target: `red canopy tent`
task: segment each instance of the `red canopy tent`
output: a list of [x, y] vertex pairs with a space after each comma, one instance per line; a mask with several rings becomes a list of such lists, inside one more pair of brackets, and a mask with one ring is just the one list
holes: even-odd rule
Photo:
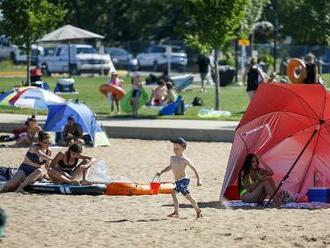
[[308, 188], [316, 186], [325, 186], [330, 187], [330, 95], [322, 85], [316, 84], [312, 85], [300, 84], [276, 84], [262, 84], [259, 88], [237, 128], [220, 196], [221, 199], [239, 199], [237, 184], [238, 175], [247, 153], [255, 153], [259, 158], [260, 166], [266, 164], [271, 167], [274, 173], [273, 178], [277, 184], [282, 184], [282, 188], [297, 197], [298, 201], [306, 201]]

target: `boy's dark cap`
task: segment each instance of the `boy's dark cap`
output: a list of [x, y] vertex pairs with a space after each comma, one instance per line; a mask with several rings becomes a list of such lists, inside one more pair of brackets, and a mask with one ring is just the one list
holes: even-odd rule
[[169, 141], [173, 142], [172, 143], [180, 144], [182, 146], [186, 147], [187, 146], [187, 142], [184, 138], [180, 137], [178, 137]]
[[74, 120], [74, 117], [72, 116], [68, 116], [67, 120]]

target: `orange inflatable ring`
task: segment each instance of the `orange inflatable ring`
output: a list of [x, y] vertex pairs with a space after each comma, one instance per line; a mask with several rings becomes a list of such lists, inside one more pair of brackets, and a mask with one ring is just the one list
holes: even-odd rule
[[[296, 58], [292, 58], [294, 59], [290, 59], [287, 66], [287, 74], [290, 82], [295, 83], [304, 83], [304, 79], [305, 80], [307, 75], [306, 66], [303, 60]], [[300, 70], [300, 73], [298, 74], [297, 75], [296, 70]]]
[[121, 87], [114, 85], [108, 84], [104, 84], [99, 87], [99, 91], [103, 94], [106, 95], [110, 93], [118, 100], [121, 100], [126, 93]]
[[[120, 195], [124, 196], [143, 195], [152, 195], [151, 189], [149, 184], [139, 184], [124, 182], [112, 182], [114, 183], [107, 184], [107, 188], [105, 194], [108, 195]], [[159, 193], [162, 194], [171, 194], [173, 191], [175, 187], [173, 183], [161, 183]]]

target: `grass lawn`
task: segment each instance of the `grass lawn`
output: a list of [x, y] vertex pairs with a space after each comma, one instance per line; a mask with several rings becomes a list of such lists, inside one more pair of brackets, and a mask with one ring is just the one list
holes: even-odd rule
[[[92, 108], [92, 110], [98, 114], [98, 116], [109, 116], [109, 106], [106, 98], [98, 91], [98, 86], [108, 81], [108, 77], [75, 77], [75, 85], [80, 94], [72, 95], [61, 95], [67, 99], [75, 99], [77, 98]], [[214, 88], [208, 88], [207, 93], [200, 93], [199, 88], [194, 88], [181, 93], [186, 103], [190, 104], [195, 96], [201, 97], [204, 102], [204, 106], [200, 107], [192, 107], [182, 116], [158, 116], [158, 110], [144, 107], [139, 110], [139, 114], [141, 118], [181, 119], [201, 119], [198, 115], [199, 110], [202, 108], [210, 108], [214, 107]], [[232, 117], [217, 118], [223, 120], [240, 120], [240, 119], [248, 104], [248, 98], [244, 87], [230, 86], [221, 88], [220, 98], [221, 110], [226, 110], [232, 113]], [[0, 91], [8, 90], [20, 84], [23, 78], [0, 78]], [[0, 107], [0, 112], [25, 113], [33, 113], [33, 110], [23, 109], [17, 109]], [[52, 90], [54, 89], [55, 85], [59, 78], [55, 77], [43, 77], [44, 81], [48, 82]], [[130, 89], [129, 78], [124, 78], [124, 87], [127, 92]], [[129, 117], [129, 115], [123, 113], [120, 115], [114, 115], [113, 118], [122, 118]], [[152, 87], [145, 87], [146, 91], [150, 94]], [[42, 114], [46, 112], [38, 112], [38, 114]]]

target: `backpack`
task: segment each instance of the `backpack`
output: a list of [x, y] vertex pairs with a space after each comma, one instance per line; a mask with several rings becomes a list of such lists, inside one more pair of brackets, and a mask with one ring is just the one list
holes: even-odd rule
[[195, 106], [202, 106], [203, 104], [203, 99], [199, 97], [194, 97], [193, 102], [192, 100], [192, 105]]

